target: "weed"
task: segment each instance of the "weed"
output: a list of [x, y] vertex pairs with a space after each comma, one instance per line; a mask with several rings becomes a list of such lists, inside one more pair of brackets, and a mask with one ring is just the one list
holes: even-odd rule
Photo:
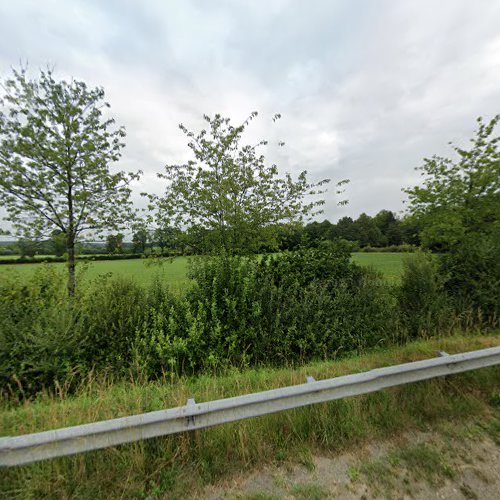
[[360, 477], [360, 470], [359, 468], [354, 466], [350, 466], [348, 470], [348, 475], [351, 481], [354, 482], [358, 481]]
[[308, 483], [306, 484], [300, 484], [296, 485], [292, 488], [291, 492], [295, 498], [302, 500], [321, 500], [327, 497], [328, 493], [325, 488], [320, 485], [316, 483]]
[[411, 471], [418, 477], [422, 477], [432, 484], [435, 484], [440, 478], [454, 478], [456, 473], [448, 463], [442, 453], [430, 445], [426, 443], [402, 448], [396, 452], [396, 456], [404, 462], [407, 468]]

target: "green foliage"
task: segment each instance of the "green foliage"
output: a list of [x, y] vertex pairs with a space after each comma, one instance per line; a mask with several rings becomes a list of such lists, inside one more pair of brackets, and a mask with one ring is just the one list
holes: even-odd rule
[[114, 278], [105, 275], [92, 285], [82, 290], [78, 299], [78, 309], [79, 327], [85, 336], [87, 347], [84, 358], [80, 359], [87, 369], [98, 368], [111, 368], [115, 374], [119, 374], [130, 365], [130, 349], [134, 336], [134, 330], [141, 320], [146, 303], [145, 292], [141, 286], [124, 278]]
[[390, 288], [379, 274], [351, 263], [349, 248], [326, 242], [315, 248], [260, 258], [237, 257], [199, 258], [190, 270], [192, 285], [182, 294], [171, 292], [159, 279], [147, 288], [126, 280], [105, 276], [79, 289], [73, 300], [61, 293], [61, 274], [51, 269], [40, 269], [26, 285], [14, 278], [6, 283], [0, 296], [1, 321], [0, 372], [3, 387], [13, 386], [15, 379], [28, 395], [64, 379], [72, 373], [80, 377], [92, 370], [121, 376], [132, 368], [150, 377], [223, 369], [230, 366], [300, 363], [313, 358], [328, 358], [392, 341], [395, 325], [395, 303]]
[[[217, 114], [213, 117], [203, 116], [209, 128], [196, 134], [180, 124], [181, 129], [189, 139], [188, 145], [195, 158], [182, 165], [167, 165], [165, 173], [158, 176], [168, 181], [164, 197], [149, 196], [158, 210], [158, 219], [176, 227], [187, 227], [201, 235], [203, 245], [212, 250], [235, 254], [246, 254], [260, 251], [262, 245], [274, 244], [276, 224], [283, 222], [296, 221], [317, 213], [317, 208], [323, 204], [323, 200], [312, 201], [310, 197], [324, 193], [321, 187], [328, 183], [327, 179], [314, 183], [309, 182], [305, 171], [301, 172], [295, 181], [289, 173], [280, 178], [277, 165], [269, 165], [258, 149], [268, 143], [262, 140], [256, 145], [241, 145], [243, 135], [249, 124], [258, 115], [254, 111], [240, 126], [233, 126], [229, 119]], [[281, 117], [276, 114], [273, 121]]]
[[[317, 358], [331, 359], [347, 353], [360, 352], [367, 348], [448, 331], [460, 310], [450, 290], [454, 287], [439, 271], [438, 258], [417, 252], [406, 264], [401, 286], [388, 283], [378, 272], [352, 263], [349, 245], [325, 241], [312, 248], [261, 257], [226, 256], [196, 258], [189, 272], [191, 282], [182, 293], [169, 288], [161, 278], [146, 287], [128, 279], [104, 276], [94, 281], [85, 280], [72, 301], [61, 290], [61, 274], [52, 266], [44, 266], [28, 281], [11, 277], [0, 284], [0, 383], [5, 389], [30, 395], [45, 387], [53, 389], [58, 381], [67, 381], [68, 390], [91, 370], [121, 378], [130, 371], [153, 378], [222, 370], [232, 367], [299, 364]], [[494, 252], [491, 248], [484, 266], [492, 267]], [[371, 254], [357, 254], [356, 260], [374, 259]], [[484, 288], [485, 297], [495, 290]]]
[[109, 254], [119, 254], [123, 252], [123, 243], [124, 235], [120, 233], [116, 234], [108, 234], [106, 241], [106, 252]]
[[185, 253], [185, 247], [188, 242], [186, 240], [186, 233], [178, 228], [174, 228], [167, 225], [160, 225], [154, 229], [152, 236], [153, 244], [159, 248], [161, 253], [168, 252], [175, 253], [173, 252]]
[[[338, 454], [386, 439], [393, 441], [397, 435], [432, 426], [436, 430], [445, 429], [443, 444], [450, 444], [450, 429], [458, 438], [480, 440], [490, 432], [498, 439], [498, 408], [493, 408], [492, 396], [498, 395], [500, 367], [492, 367], [328, 403], [309, 406], [282, 413], [260, 417], [190, 433], [184, 433], [27, 465], [2, 469], [0, 492], [1, 498], [146, 498], [197, 498], [207, 494], [207, 482], [221, 483], [276, 461], [310, 462], [303, 449]], [[204, 375], [152, 382], [126, 380], [115, 383], [94, 376], [83, 379], [76, 395], [59, 394], [51, 397], [44, 396], [18, 404], [13, 401], [0, 402], [0, 428], [3, 436], [37, 432], [169, 408], [184, 404], [189, 396], [199, 401], [208, 401], [304, 383], [306, 374], [321, 380], [386, 366], [433, 357], [438, 350], [455, 353], [496, 346], [499, 342], [498, 336], [466, 336], [415, 342], [401, 348], [379, 349], [361, 356], [337, 361], [324, 361], [293, 368], [236, 370], [217, 376]], [[388, 466], [392, 467], [396, 459], [417, 464], [414, 454], [396, 455], [390, 452]], [[359, 467], [350, 467], [349, 474], [354, 479], [361, 477]], [[438, 447], [441, 442], [433, 432], [430, 437]], [[434, 462], [420, 461], [421, 466], [428, 468]]]
[[155, 370], [159, 365], [178, 373], [235, 365], [272, 364], [300, 362], [316, 357], [328, 357], [386, 342], [394, 329], [394, 303], [386, 284], [377, 273], [360, 268], [350, 262], [350, 254], [345, 248], [326, 243], [316, 248], [262, 258], [226, 257], [199, 260], [190, 271], [195, 284], [188, 290], [183, 301], [176, 303], [171, 297], [149, 311], [146, 319], [138, 333], [137, 342], [138, 356], [146, 366]]
[[79, 377], [94, 369], [105, 371], [109, 370], [119, 376], [130, 364], [130, 348], [135, 328], [140, 322], [145, 300], [143, 289], [139, 285], [120, 279], [112, 279], [105, 276], [91, 286], [81, 288], [71, 301], [63, 291], [63, 274], [50, 267], [40, 267], [26, 285], [14, 279], [3, 281], [0, 287], [0, 385], [5, 391], [10, 386], [11, 390], [29, 395], [44, 387], [53, 388], [56, 382], [78, 383]]
[[471, 139], [471, 149], [452, 147], [459, 158], [455, 160], [436, 156], [424, 159], [424, 165], [418, 169], [424, 178], [423, 185], [403, 190], [409, 195], [409, 212], [423, 224], [421, 235], [423, 244], [431, 249], [447, 250], [474, 235], [490, 234], [499, 230], [500, 212], [500, 152], [497, 145], [500, 140], [497, 130], [500, 115], [496, 115], [489, 123], [484, 123], [480, 117], [477, 121], [478, 127], [475, 137]]
[[[327, 220], [321, 222], [313, 221], [304, 226], [287, 227], [280, 227], [278, 233], [280, 240], [280, 249], [296, 250], [301, 242], [304, 246], [315, 246], [321, 241], [328, 240], [332, 241], [339, 240], [349, 241], [359, 248], [383, 248], [388, 246], [397, 248], [405, 242], [414, 244], [418, 243], [409, 231], [405, 231], [407, 224], [404, 220], [399, 220], [391, 210], [382, 210], [372, 218], [363, 212], [355, 221], [350, 217], [342, 217], [335, 225]], [[288, 233], [284, 230], [288, 228]]]
[[444, 288], [445, 278], [439, 273], [439, 262], [429, 253], [417, 252], [405, 258], [401, 285], [398, 291], [398, 298], [402, 328], [402, 334], [411, 338], [416, 338], [422, 336], [429, 336], [436, 333], [446, 331], [451, 325], [453, 318], [451, 304]]
[[384, 246], [387, 240], [380, 229], [377, 225], [375, 220], [363, 212], [355, 222], [356, 238], [361, 247], [369, 245], [380, 246]]
[[358, 241], [358, 235], [356, 225], [351, 217], [346, 216], [339, 219], [333, 232], [334, 236], [343, 239], [351, 241]]
[[71, 305], [63, 291], [62, 274], [50, 268], [40, 267], [25, 285], [14, 279], [4, 279], [0, 285], [0, 386], [3, 392], [9, 390], [27, 395], [36, 392], [45, 386], [53, 387], [55, 381], [65, 381], [79, 370], [78, 362], [81, 352], [84, 352], [87, 344], [86, 335], [78, 326], [78, 320]]
[[137, 253], [144, 253], [146, 249], [146, 246], [150, 238], [150, 236], [145, 226], [137, 228], [132, 237], [133, 251]]
[[[67, 258], [65, 256], [39, 255], [33, 256], [35, 257], [0, 258], [0, 265], [26, 264], [47, 263], [59, 263], [66, 262]], [[104, 261], [127, 260], [141, 259], [144, 258], [144, 254], [129, 253], [125, 254], [106, 254], [76, 255], [75, 259], [78, 261]]]
[[455, 302], [456, 311], [464, 311], [471, 310], [482, 315], [484, 322], [494, 325], [499, 321], [500, 311], [500, 231], [488, 235], [484, 235], [480, 238], [471, 236], [447, 253], [440, 257], [442, 273], [446, 276], [446, 289]]
[[65, 234], [60, 230], [53, 230], [49, 242], [49, 249], [51, 253], [58, 257], [62, 257], [67, 250], [67, 239]]
[[401, 227], [401, 221], [397, 219], [394, 213], [388, 210], [381, 210], [373, 219], [382, 234], [382, 241], [384, 245], [393, 246], [401, 245], [403, 241], [403, 233]]
[[23, 67], [3, 83], [4, 94], [0, 98], [0, 200], [5, 209], [16, 233], [22, 237], [36, 239], [55, 230], [65, 236], [68, 259], [68, 290], [71, 296], [75, 289], [75, 244], [79, 235], [86, 230], [98, 231], [116, 228], [129, 221], [132, 215], [129, 183], [138, 178], [137, 174], [121, 172], [110, 173], [110, 165], [120, 159], [125, 133], [123, 128], [114, 129], [114, 120], [105, 116], [103, 110], [109, 106], [104, 100], [103, 88], [89, 89], [85, 83], [74, 80], [70, 82], [55, 80], [51, 70], [41, 71], [38, 79], [30, 79]]
[[23, 258], [30, 257], [34, 257], [38, 252], [40, 248], [40, 242], [26, 238], [21, 238], [17, 241], [16, 245], [22, 259]]

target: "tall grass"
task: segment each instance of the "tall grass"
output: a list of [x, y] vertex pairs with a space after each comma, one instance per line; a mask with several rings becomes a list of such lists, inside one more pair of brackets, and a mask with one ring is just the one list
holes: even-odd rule
[[[181, 498], [192, 497], [206, 485], [259, 465], [301, 457], [305, 448], [323, 453], [333, 453], [368, 440], [392, 436], [397, 432], [426, 428], [435, 421], [463, 419], [488, 415], [500, 392], [500, 368], [494, 367], [356, 397], [294, 410], [195, 432], [148, 440], [80, 455], [4, 470], [0, 476], [0, 494], [7, 498], [135, 498], [156, 497]], [[435, 356], [438, 349], [454, 353], [500, 344], [500, 336], [466, 336], [415, 342], [402, 348], [378, 349], [364, 355], [333, 362], [329, 361], [318, 362], [295, 369], [234, 370], [224, 376], [203, 375], [173, 380], [167, 378], [154, 382], [137, 381], [116, 383], [87, 376], [74, 396], [41, 394], [33, 401], [6, 401], [0, 413], [0, 428], [3, 435], [14, 435], [183, 405], [190, 396], [200, 402], [300, 383], [309, 375], [322, 379]]]

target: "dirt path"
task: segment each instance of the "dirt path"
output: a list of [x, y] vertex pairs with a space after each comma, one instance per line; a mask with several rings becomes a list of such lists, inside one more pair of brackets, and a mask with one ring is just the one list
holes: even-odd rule
[[305, 450], [296, 462], [270, 466], [206, 490], [201, 497], [212, 500], [221, 499], [252, 499], [256, 500], [281, 499], [321, 499], [325, 498], [360, 499], [384, 498], [403, 499], [500, 499], [500, 420], [494, 417], [485, 420], [467, 423], [445, 423], [430, 431], [406, 433], [387, 442], [365, 444], [354, 450], [341, 454], [311, 453]]

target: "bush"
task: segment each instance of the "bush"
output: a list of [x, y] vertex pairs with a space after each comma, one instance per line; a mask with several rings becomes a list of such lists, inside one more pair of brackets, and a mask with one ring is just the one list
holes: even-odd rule
[[7, 265], [17, 264], [36, 263], [47, 263], [66, 262], [67, 259], [64, 257], [51, 256], [47, 255], [48, 256], [40, 256], [36, 257], [36, 256], [31, 257], [25, 256], [19, 257], [15, 259], [5, 259], [0, 258], [0, 265], [4, 264]]
[[127, 280], [104, 277], [93, 283], [78, 290], [74, 299], [68, 298], [65, 285], [66, 273], [51, 266], [40, 266], [28, 282], [22, 282], [13, 277], [2, 282], [0, 286], [0, 386], [3, 392], [14, 392], [28, 396], [45, 387], [52, 388], [56, 382], [65, 382], [69, 389], [94, 368], [118, 374], [122, 373], [130, 366], [132, 345], [136, 327], [140, 323], [145, 305], [145, 291], [135, 283]]
[[404, 259], [402, 279], [398, 292], [398, 298], [403, 337], [415, 338], [421, 336], [428, 336], [441, 331], [446, 331], [451, 325], [453, 316], [450, 301], [444, 289], [445, 280], [439, 270], [439, 264], [436, 258], [427, 253], [418, 252]]
[[[25, 256], [14, 259], [5, 259], [0, 258], [0, 265], [3, 264], [9, 265], [13, 264], [36, 263], [48, 263], [67, 262], [67, 255], [61, 256], [46, 255], [44, 256], [37, 256], [29, 257]], [[75, 259], [85, 261], [104, 261], [117, 260], [140, 259], [145, 257], [144, 254], [131, 253], [129, 254], [93, 254], [77, 255]], [[164, 256], [168, 256], [165, 253]]]
[[87, 347], [79, 360], [79, 364], [85, 366], [87, 370], [94, 368], [106, 369], [110, 368], [116, 373], [122, 372], [130, 366], [131, 357], [130, 350], [136, 327], [140, 324], [147, 304], [146, 293], [142, 287], [132, 280], [119, 277], [102, 276], [90, 285], [79, 291], [77, 311], [79, 321], [78, 325], [86, 339]]
[[0, 286], [0, 386], [3, 392], [9, 390], [30, 395], [45, 386], [52, 386], [56, 380], [64, 381], [78, 370], [78, 360], [80, 353], [86, 349], [86, 339], [77, 325], [77, 317], [74, 313], [72, 304], [67, 300], [63, 275], [52, 268], [40, 267], [26, 285], [13, 278], [4, 280]]
[[456, 310], [460, 312], [470, 310], [476, 318], [481, 318], [484, 323], [494, 326], [498, 324], [500, 308], [500, 234], [497, 232], [492, 234], [472, 237], [466, 239], [451, 249], [449, 253], [440, 256], [441, 272], [447, 277], [445, 287], [454, 302]]
[[290, 365], [318, 358], [330, 358], [380, 345], [445, 331], [450, 328], [454, 317], [452, 304], [445, 289], [453, 282], [440, 274], [437, 257], [417, 252], [406, 261], [401, 286], [389, 285], [378, 272], [352, 264], [349, 246], [326, 241], [313, 248], [260, 257], [202, 257], [195, 259], [189, 271], [194, 283], [182, 294], [175, 293], [158, 280], [146, 289], [132, 281], [105, 276], [81, 286], [73, 300], [67, 297], [64, 283], [66, 273], [51, 266], [41, 266], [27, 284], [15, 279], [0, 284], [0, 382], [6, 390], [32, 395], [44, 387], [53, 388], [56, 382], [68, 381], [68, 390], [92, 370], [122, 377], [132, 369], [153, 378], [167, 374], [172, 376], [237, 367], [265, 365]]
[[319, 357], [326, 358], [341, 353], [385, 343], [394, 330], [394, 301], [387, 286], [379, 274], [350, 263], [350, 252], [342, 245], [325, 242], [317, 247], [263, 258], [227, 257], [198, 260], [191, 270], [191, 276], [196, 282], [180, 302], [171, 297], [165, 298], [149, 311], [137, 334], [135, 347], [137, 356], [150, 370], [148, 374], [154, 376], [158, 369], [183, 373], [232, 365], [243, 366], [259, 364], [289, 364]]

